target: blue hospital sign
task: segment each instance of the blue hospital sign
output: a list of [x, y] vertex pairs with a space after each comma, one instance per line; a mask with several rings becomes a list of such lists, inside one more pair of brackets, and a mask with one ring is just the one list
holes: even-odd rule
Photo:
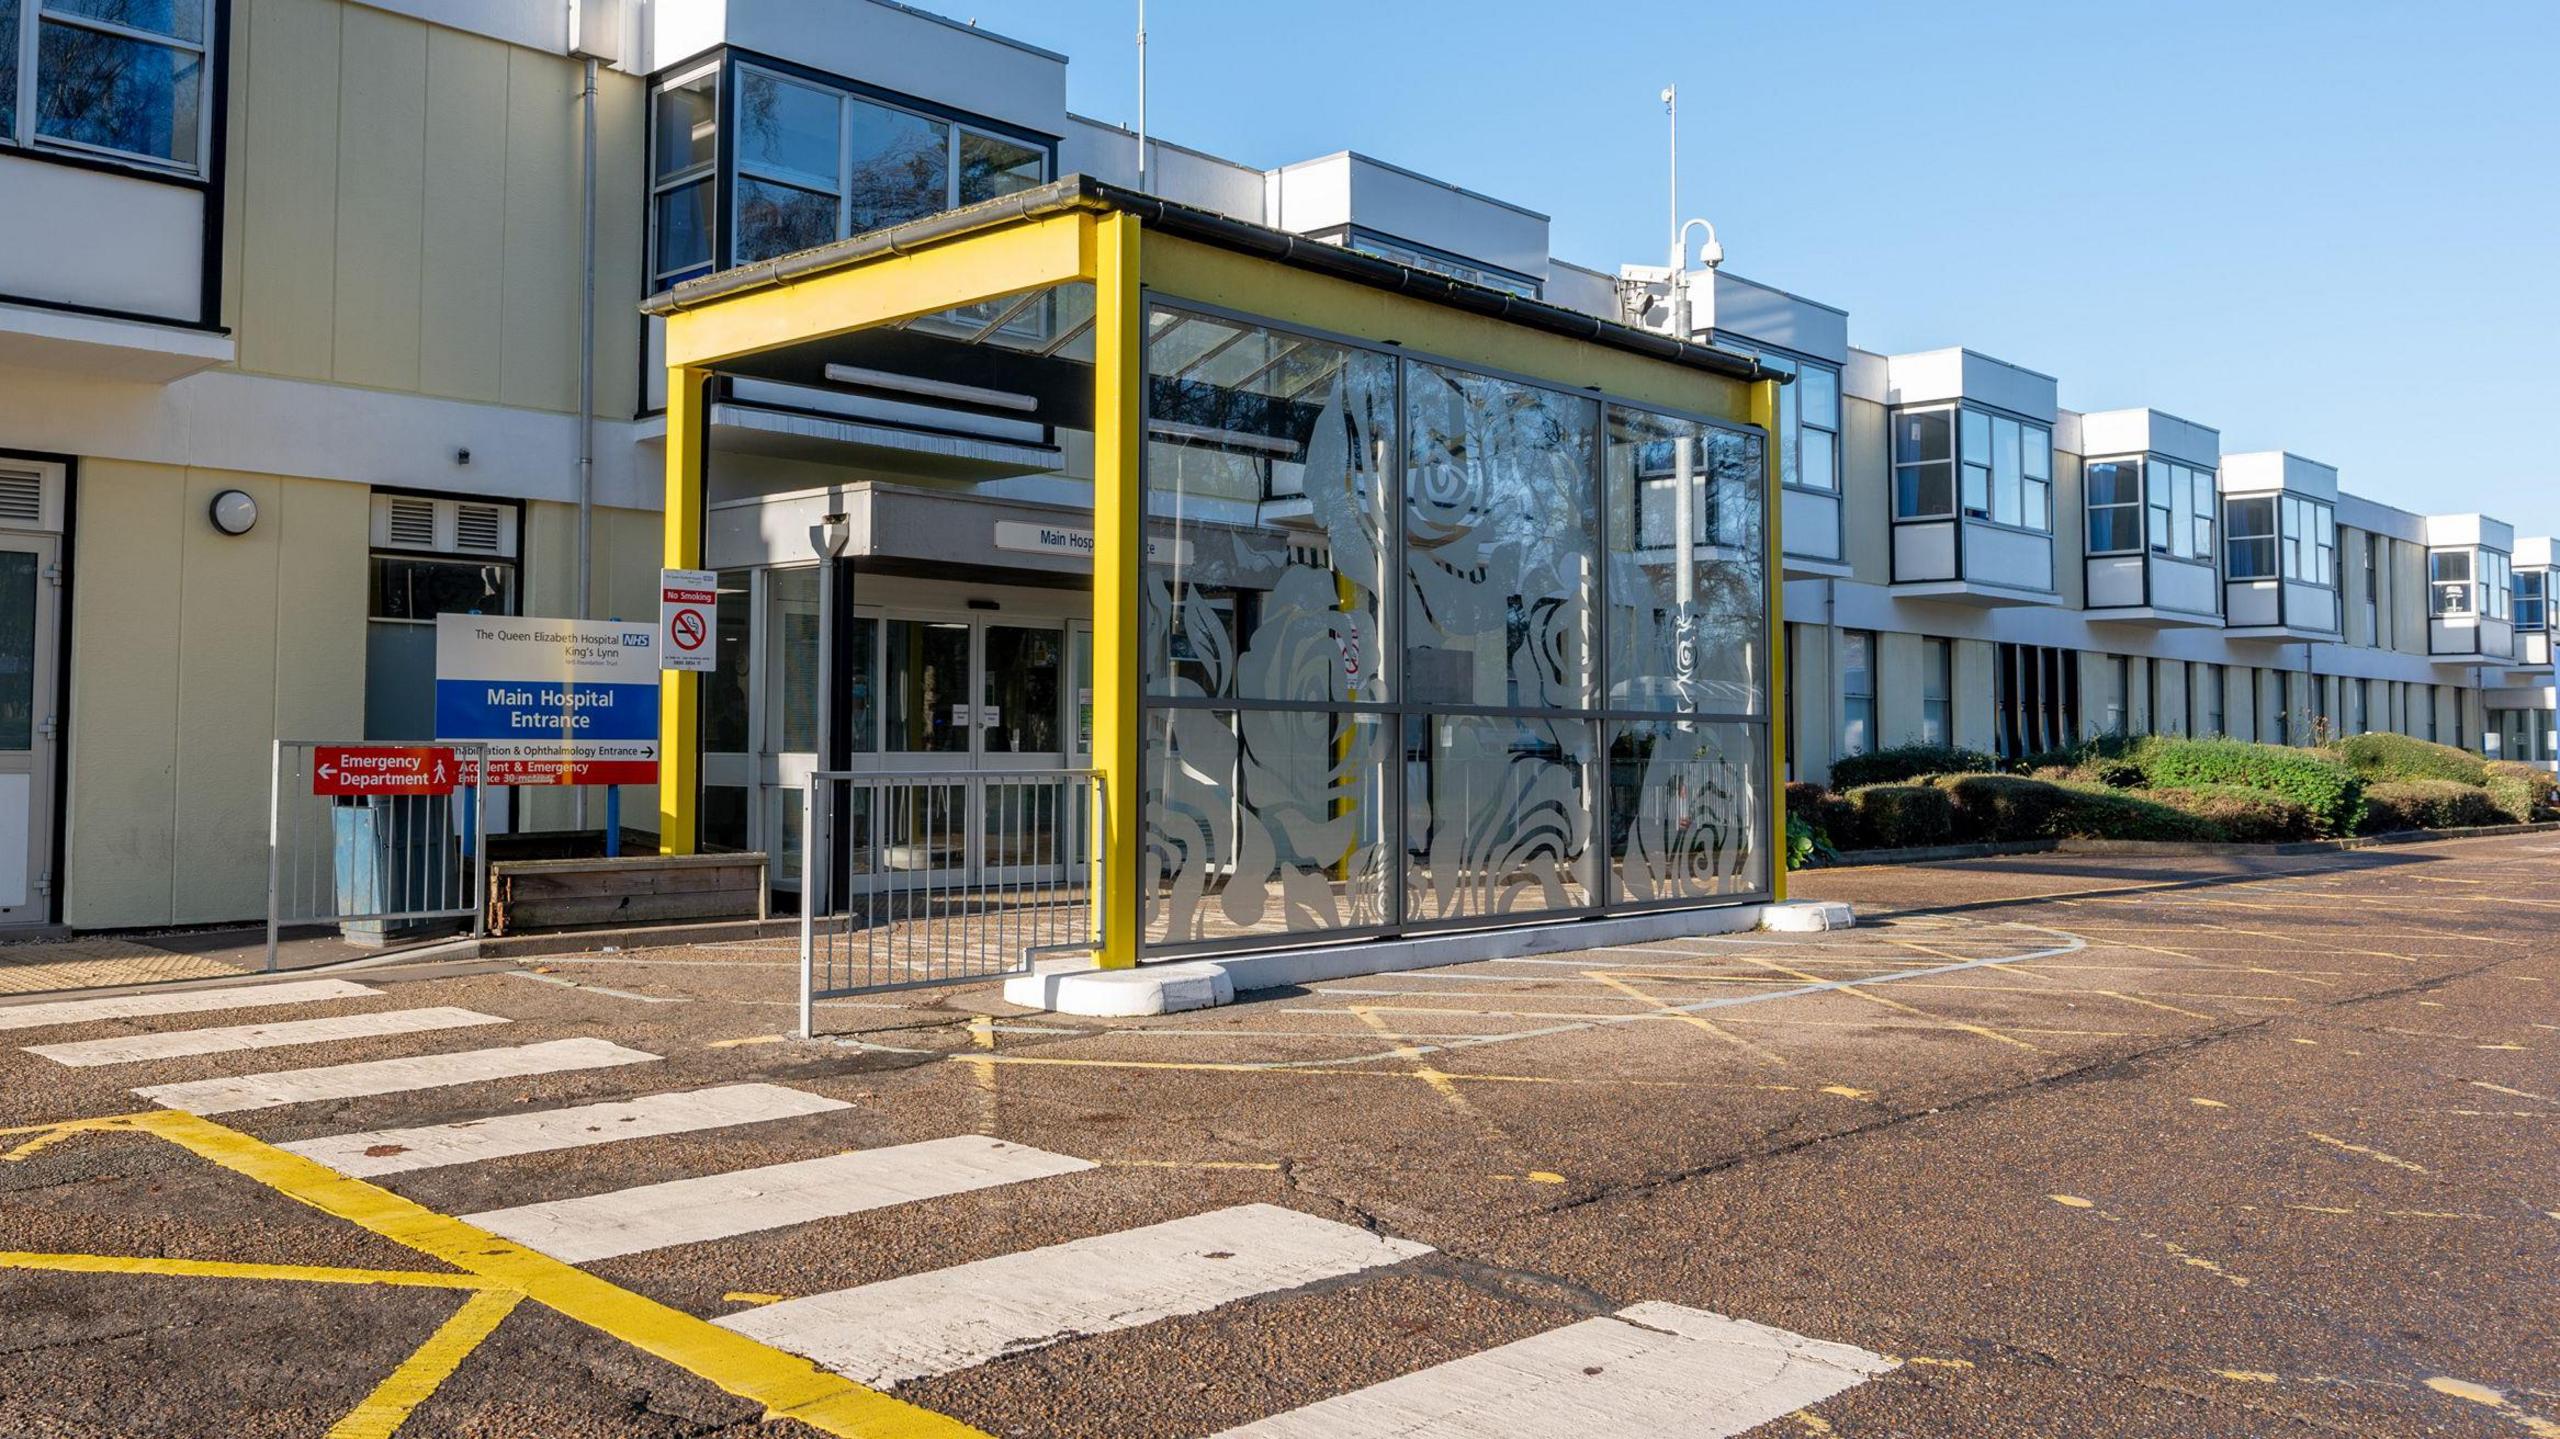
[[658, 662], [654, 629], [600, 621], [447, 614], [437, 620], [436, 736], [440, 743], [486, 743], [492, 784], [647, 784], [657, 780]]

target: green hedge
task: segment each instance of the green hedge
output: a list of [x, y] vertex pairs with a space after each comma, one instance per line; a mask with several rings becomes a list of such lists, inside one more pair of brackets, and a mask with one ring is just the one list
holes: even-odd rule
[[2310, 814], [2302, 805], [2275, 793], [2233, 785], [2205, 785], [2182, 789], [2163, 789], [2146, 792], [2148, 798], [2215, 825], [2226, 840], [2244, 843], [2278, 843], [2300, 841], [2313, 837], [2314, 825]]
[[1850, 790], [1844, 797], [1854, 815], [1850, 823], [1854, 844], [1860, 848], [1895, 849], [1950, 844], [1955, 837], [1954, 808], [1948, 791], [1933, 786], [1917, 784], [1873, 784]]
[[1952, 802], [1956, 838], [1966, 842], [2003, 842], [2067, 838], [2209, 842], [2227, 837], [2216, 821], [2187, 811], [2184, 804], [2161, 794], [2116, 789], [2103, 783], [2010, 775], [1969, 773], [1926, 777], [1919, 783], [1946, 791]]
[[2486, 789], [2443, 779], [2389, 780], [2366, 787], [2362, 833], [2375, 834], [2421, 829], [2441, 829], [2496, 825], [2510, 822]]
[[2138, 746], [2130, 756], [2151, 789], [2191, 790], [2200, 786], [2233, 785], [2275, 794], [2305, 808], [2318, 835], [2354, 834], [2363, 808], [2365, 785], [2341, 760], [2308, 750], [2223, 739], [2196, 739], [2157, 737]]
[[2157, 792], [2117, 789], [2101, 784], [2072, 783], [2062, 786], [2077, 797], [2064, 819], [2065, 828], [2058, 837], [2069, 838], [2188, 842], [2214, 842], [2227, 838], [2225, 831], [2214, 821], [2186, 812], [2168, 802]]
[[2345, 738], [2332, 747], [2354, 772], [2369, 781], [2429, 779], [2444, 780], [2476, 787], [2486, 784], [2488, 767], [2482, 758], [2467, 751], [2395, 733], [2364, 733]]
[[1832, 766], [1831, 780], [1833, 787], [1843, 792], [1878, 784], [1902, 784], [1924, 775], [1962, 771], [1985, 771], [1997, 769], [1997, 761], [1986, 753], [1949, 746], [1905, 745], [1839, 758]]
[[2510, 761], [2494, 761], [2487, 764], [2486, 791], [2495, 805], [2514, 823], [2560, 820], [2560, 777], [2538, 766]]

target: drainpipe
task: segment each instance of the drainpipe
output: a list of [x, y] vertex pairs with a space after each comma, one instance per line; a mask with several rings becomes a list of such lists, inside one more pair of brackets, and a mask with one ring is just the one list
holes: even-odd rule
[[[593, 478], [596, 434], [594, 417], [597, 292], [597, 136], [598, 62], [591, 54], [584, 61], [581, 97], [582, 119], [582, 177], [580, 329], [578, 398], [577, 516], [577, 618], [592, 619], [593, 527]], [[573, 824], [583, 832], [587, 816], [586, 786], [575, 788]]]

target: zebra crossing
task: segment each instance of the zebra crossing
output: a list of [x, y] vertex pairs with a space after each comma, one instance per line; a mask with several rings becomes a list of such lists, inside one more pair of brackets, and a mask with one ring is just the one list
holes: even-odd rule
[[[880, 1390], [956, 1373], [1071, 1341], [1084, 1341], [1320, 1285], [1349, 1285], [1432, 1254], [1433, 1247], [1271, 1203], [1247, 1203], [708, 1316], [719, 1326]], [[1220, 1439], [1503, 1439], [1554, 1434], [1735, 1436], [1889, 1372], [1895, 1360], [1686, 1306], [1645, 1301], [1229, 1429]], [[1096, 1162], [983, 1135], [965, 1134], [527, 1202], [459, 1217], [464, 1222], [570, 1264], [594, 1264], [750, 1234], [798, 1243], [786, 1230], [1095, 1171]], [[445, 1122], [330, 1134], [276, 1146], [354, 1178], [376, 1178], [841, 1113], [853, 1105], [782, 1084], [737, 1083]], [[590, 1070], [645, 1070], [663, 1057], [598, 1038], [572, 1037], [133, 1086], [132, 1094], [164, 1107], [210, 1117], [322, 1101], [427, 1093], [472, 1103], [475, 1085]], [[482, 1032], [512, 1023], [502, 1016], [440, 1005], [27, 1043], [25, 1054], [83, 1070], [347, 1042], [385, 1043]], [[226, 1010], [383, 999], [380, 989], [326, 979], [247, 989], [60, 1002], [0, 1010], [0, 1030], [220, 1016]], [[1328, 1388], [1321, 1374], [1305, 1376], [1310, 1393]]]

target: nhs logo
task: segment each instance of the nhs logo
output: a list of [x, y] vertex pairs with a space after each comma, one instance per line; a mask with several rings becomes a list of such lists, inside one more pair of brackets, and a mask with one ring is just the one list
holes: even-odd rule
[[627, 648], [647, 649], [653, 646], [654, 637], [652, 633], [645, 631], [624, 631], [620, 642]]

